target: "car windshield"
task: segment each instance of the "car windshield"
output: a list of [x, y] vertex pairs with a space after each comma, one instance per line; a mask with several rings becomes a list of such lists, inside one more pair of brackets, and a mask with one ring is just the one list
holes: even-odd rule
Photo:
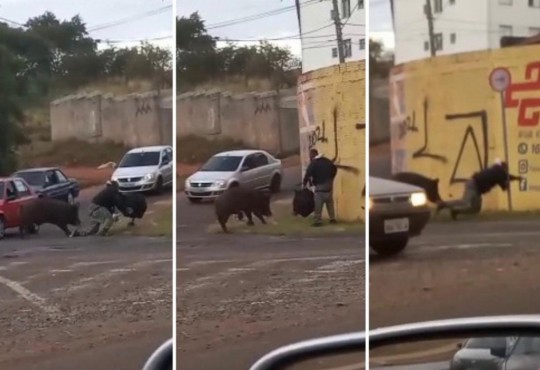
[[214, 156], [207, 161], [202, 167], [199, 171], [210, 172], [232, 172], [237, 170], [243, 157], [239, 156]]
[[0, 182], [0, 199], [1, 201], [4, 197], [4, 193], [5, 187], [3, 182]]
[[39, 171], [27, 171], [29, 172], [24, 172], [16, 173], [15, 176], [24, 179], [30, 186], [39, 187], [43, 186], [45, 182], [45, 176], [43, 172]]
[[495, 348], [506, 347], [507, 342], [505, 337], [486, 337], [484, 338], [473, 338], [468, 341], [465, 347], [472, 349], [490, 349]]
[[160, 157], [160, 152], [154, 151], [155, 152], [150, 152], [130, 153], [126, 154], [121, 161], [118, 167], [122, 168], [133, 167], [155, 166], [159, 165]]

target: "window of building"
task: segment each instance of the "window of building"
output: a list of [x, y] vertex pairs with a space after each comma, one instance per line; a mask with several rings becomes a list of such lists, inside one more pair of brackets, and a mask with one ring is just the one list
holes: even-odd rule
[[347, 39], [343, 41], [343, 49], [344, 57], [346, 58], [350, 58], [352, 55], [352, 44], [351, 39]]
[[365, 39], [363, 38], [359, 40], [359, 46], [360, 50], [365, 50]]
[[540, 35], [540, 28], [536, 27], [530, 27], [529, 30], [529, 35], [531, 36], [535, 36]]
[[358, 8], [360, 9], [364, 9], [364, 0], [358, 0]]
[[540, 8], [540, 0], [529, 0], [529, 7]]
[[332, 58], [337, 58], [338, 56], [338, 52], [337, 48], [332, 48]]
[[499, 32], [501, 36], [512, 36], [513, 34], [513, 27], [508, 25], [500, 25], [499, 28]]
[[457, 37], [456, 33], [451, 33], [450, 36], [450, 40], [451, 44], [455, 44], [456, 42]]
[[433, 8], [433, 12], [436, 13], [442, 13], [443, 9], [443, 0], [434, 0]]
[[441, 33], [437, 33], [439, 34], [435, 34], [434, 37], [435, 50], [439, 51], [443, 50], [443, 34]]
[[450, 0], [449, 3], [451, 5], [455, 5], [455, 0]]
[[499, 5], [509, 5], [509, 6], [513, 5], [513, 0], [499, 0]]
[[430, 41], [424, 41], [424, 50], [427, 51], [428, 51], [430, 47], [429, 42]]
[[342, 0], [341, 3], [341, 14], [342, 18], [349, 18], [351, 15], [351, 4], [350, 0]]

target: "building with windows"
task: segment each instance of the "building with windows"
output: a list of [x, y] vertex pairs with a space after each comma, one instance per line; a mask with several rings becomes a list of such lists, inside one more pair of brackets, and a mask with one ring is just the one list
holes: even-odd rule
[[[499, 48], [502, 36], [526, 37], [540, 34], [540, 0], [431, 0], [434, 28], [434, 42], [437, 55], [445, 55], [457, 53]], [[430, 42], [426, 12], [426, 0], [391, 0], [395, 39], [395, 63], [397, 64], [430, 57]]]
[[[297, 4], [299, 25], [302, 44], [302, 65], [303, 73], [332, 65], [339, 64], [336, 30], [333, 18], [334, 14], [332, 0], [298, 0]], [[337, 0], [339, 9], [339, 17], [342, 29], [344, 54], [346, 62], [365, 59], [366, 40], [365, 31], [365, 13], [364, 0]]]

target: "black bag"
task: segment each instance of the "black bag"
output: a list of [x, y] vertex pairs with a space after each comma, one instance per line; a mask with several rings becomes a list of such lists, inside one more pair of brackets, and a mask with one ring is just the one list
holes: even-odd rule
[[314, 210], [315, 205], [314, 198], [314, 194], [311, 190], [307, 189], [299, 189], [301, 190], [296, 189], [293, 200], [293, 212], [295, 216], [299, 215], [305, 218], [309, 216]]
[[137, 193], [130, 193], [124, 194], [125, 200], [125, 209], [121, 210], [125, 217], [134, 219], [136, 218], [141, 219], [144, 215], [147, 209], [147, 204], [145, 196]]

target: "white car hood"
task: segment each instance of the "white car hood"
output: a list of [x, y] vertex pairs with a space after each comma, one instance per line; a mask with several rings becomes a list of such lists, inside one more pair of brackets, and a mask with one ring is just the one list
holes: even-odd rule
[[223, 181], [227, 181], [233, 176], [235, 172], [211, 172], [199, 171], [201, 172], [197, 172], [188, 178], [188, 181], [203, 182], [213, 182], [223, 180]]
[[159, 166], [146, 166], [142, 167], [132, 167], [118, 168], [114, 171], [113, 176], [114, 177], [124, 178], [125, 177], [143, 177], [150, 174], [157, 172]]
[[403, 183], [385, 179], [374, 177], [370, 177], [369, 182], [369, 188], [370, 196], [383, 196], [391, 194], [408, 194], [417, 192], [421, 192], [424, 190], [415, 186]]

